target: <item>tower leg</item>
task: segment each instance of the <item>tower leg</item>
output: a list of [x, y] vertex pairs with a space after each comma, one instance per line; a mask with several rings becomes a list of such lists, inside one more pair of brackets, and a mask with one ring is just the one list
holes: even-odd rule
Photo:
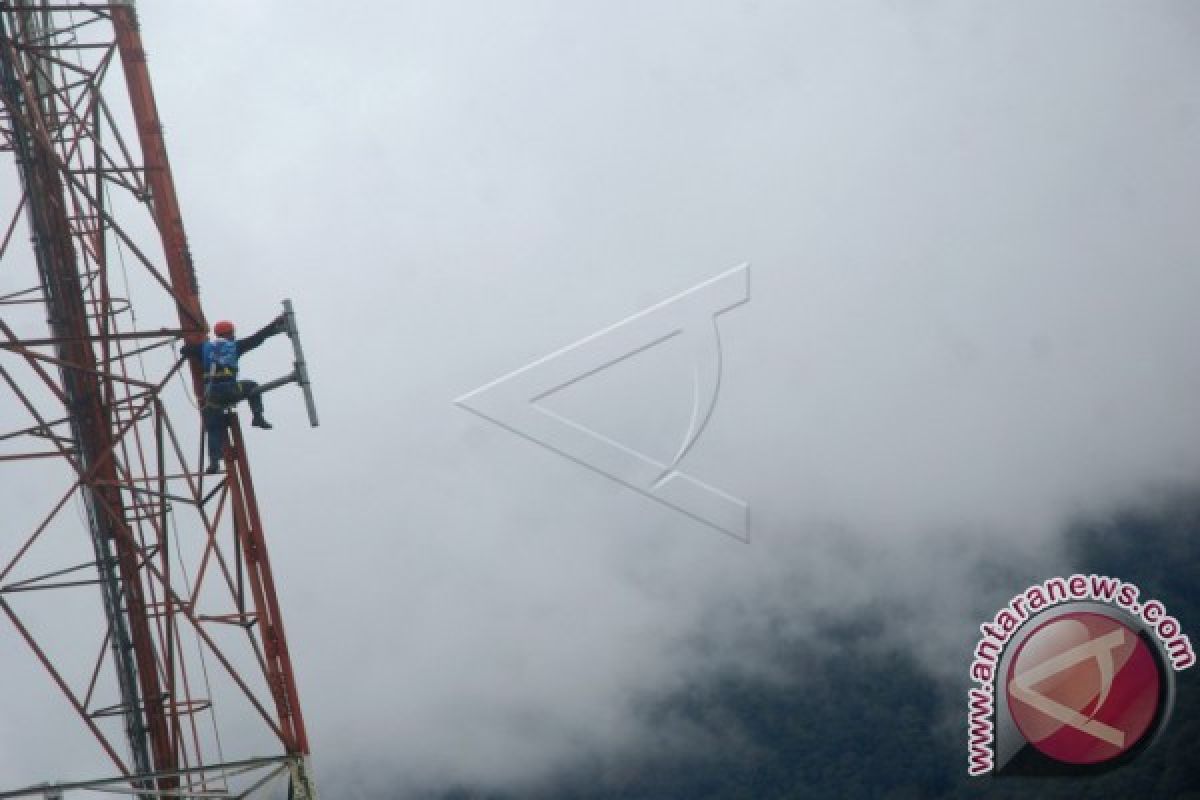
[[296, 755], [289, 763], [290, 776], [289, 799], [294, 800], [319, 800], [308, 756]]

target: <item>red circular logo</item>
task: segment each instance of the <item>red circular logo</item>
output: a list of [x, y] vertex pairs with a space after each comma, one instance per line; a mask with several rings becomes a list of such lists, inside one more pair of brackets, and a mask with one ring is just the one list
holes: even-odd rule
[[1009, 667], [1006, 686], [1011, 716], [1024, 738], [1046, 756], [1065, 763], [1085, 765], [1107, 761], [1124, 754], [1139, 743], [1155, 719], [1159, 703], [1161, 681], [1155, 655], [1137, 633], [1118, 620], [1100, 613], [1074, 611], [1040, 625], [1022, 642]]

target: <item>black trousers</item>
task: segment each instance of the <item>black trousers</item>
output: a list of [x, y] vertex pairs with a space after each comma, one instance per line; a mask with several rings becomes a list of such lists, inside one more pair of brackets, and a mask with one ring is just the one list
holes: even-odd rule
[[222, 453], [227, 423], [227, 412], [243, 399], [247, 399], [252, 412], [256, 416], [263, 414], [264, 409], [261, 395], [254, 393], [259, 385], [253, 381], [231, 381], [209, 384], [203, 415], [207, 437], [209, 460], [210, 465], [219, 463]]

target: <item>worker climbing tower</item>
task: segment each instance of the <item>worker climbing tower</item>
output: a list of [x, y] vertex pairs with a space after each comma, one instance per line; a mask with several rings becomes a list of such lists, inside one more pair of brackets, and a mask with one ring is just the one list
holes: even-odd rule
[[[11, 176], [0, 175], [0, 565], [0, 663], [32, 658], [50, 680], [20, 693], [32, 703], [61, 692], [60, 705], [79, 723], [55, 738], [64, 756], [42, 780], [0, 787], [0, 797], [51, 797], [93, 791], [140, 797], [253, 797], [287, 784], [289, 798], [314, 798], [306, 732], [246, 447], [237, 415], [231, 414], [224, 469], [217, 476], [202, 473], [201, 376], [179, 353], [180, 344], [203, 341], [207, 327], [159, 121], [133, 2], [0, 2], [0, 148], [13, 154]], [[292, 380], [308, 386], [290, 304], [286, 315], [297, 356], [296, 372], [271, 386]], [[75, 731], [96, 759], [80, 758]]]

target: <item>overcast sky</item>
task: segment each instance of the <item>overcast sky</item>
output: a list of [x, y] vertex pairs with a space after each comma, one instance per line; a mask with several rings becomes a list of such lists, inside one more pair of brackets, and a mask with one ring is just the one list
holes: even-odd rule
[[[817, 613], [884, 602], [934, 604], [929, 617], [895, 632], [903, 640], [936, 642], [923, 658], [943, 675], [961, 672], [973, 627], [1007, 598], [969, 595], [970, 575], [980, 558], [1035, 565], [1055, 549], [1063, 524], [1192, 483], [1200, 472], [1199, 241], [1194, 220], [1200, 194], [1200, 9], [1190, 2], [412, 3], [221, 2], [140, 4], [144, 36], [207, 314], [254, 328], [291, 296], [299, 311], [323, 426], [309, 430], [299, 394], [281, 391], [267, 400], [276, 431], [251, 433], [253, 461], [319, 778], [363, 768], [417, 782], [460, 780], [499, 784], [540, 775], [582, 751], [629, 744], [633, 699], [718, 668], [750, 668], [779, 620], [800, 636]], [[724, 372], [714, 417], [681, 468], [750, 504], [752, 543], [743, 544], [453, 405], [454, 398], [741, 263], [751, 263], [750, 302], [720, 317]], [[574, 386], [546, 404], [636, 449], [668, 460], [685, 434], [692, 397], [687, 353], [669, 342]], [[289, 369], [287, 345], [273, 342], [245, 360], [249, 377], [270, 378]], [[6, 718], [0, 732], [15, 765], [24, 721]]]

